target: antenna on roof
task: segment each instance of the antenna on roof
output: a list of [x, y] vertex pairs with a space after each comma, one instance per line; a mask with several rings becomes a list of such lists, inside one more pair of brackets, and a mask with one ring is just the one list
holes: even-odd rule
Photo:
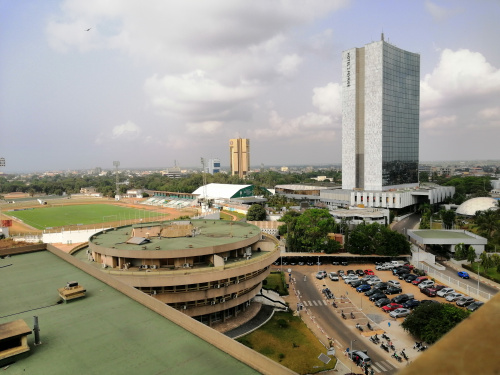
[[384, 41], [384, 34], [382, 31], [381, 36], [381, 40]]

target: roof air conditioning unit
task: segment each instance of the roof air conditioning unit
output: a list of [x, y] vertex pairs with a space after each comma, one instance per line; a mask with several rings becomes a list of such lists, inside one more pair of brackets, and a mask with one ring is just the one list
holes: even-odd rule
[[188, 263], [186, 263], [182, 266], [185, 268], [189, 268], [190, 266], [190, 264]]
[[225, 301], [225, 298], [221, 298], [220, 301], [222, 303], [226, 302]]
[[224, 257], [223, 259], [226, 263], [228, 261], [228, 257]]
[[222, 285], [218, 284], [217, 283], [216, 288], [220, 288], [221, 286]]
[[216, 303], [216, 301], [211, 301], [210, 303], [211, 305], [215, 305]]
[[226, 282], [225, 285], [226, 287], [230, 285], [230, 282]]
[[187, 305], [183, 305], [182, 308], [184, 310], [188, 309], [187, 308]]
[[157, 265], [151, 265], [151, 269], [157, 269]]
[[156, 295], [157, 293], [156, 289], [155, 291], [154, 289], [152, 292], [152, 295]]
[[246, 256], [246, 260], [250, 260], [251, 258], [251, 256]]
[[238, 294], [237, 296], [237, 293], [233, 293], [232, 296], [233, 299], [237, 298]]
[[237, 280], [236, 283], [239, 284], [240, 282], [240, 280]]

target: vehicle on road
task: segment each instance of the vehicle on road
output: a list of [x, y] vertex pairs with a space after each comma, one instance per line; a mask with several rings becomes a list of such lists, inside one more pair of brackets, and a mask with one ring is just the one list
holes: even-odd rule
[[403, 308], [403, 305], [398, 303], [394, 303], [392, 302], [387, 305], [383, 306], [382, 309], [385, 312], [389, 312], [395, 310], [399, 308]]
[[382, 298], [375, 301], [375, 306], [380, 307], [382, 307], [392, 302], [391, 301], [389, 298]]
[[398, 308], [393, 311], [390, 312], [389, 315], [390, 316], [394, 318], [404, 317], [409, 315], [411, 312], [409, 309], [405, 308]]
[[339, 281], [339, 277], [337, 273], [335, 272], [330, 272], [328, 275], [330, 279], [330, 280], [335, 281]]
[[411, 299], [403, 303], [404, 308], [411, 309], [412, 309], [419, 306], [421, 303], [421, 302], [415, 299]]
[[433, 286], [435, 283], [434, 281], [430, 280], [426, 280], [422, 281], [422, 282], [418, 284], [418, 287], [421, 289]]
[[456, 301], [457, 306], [464, 307], [465, 307], [473, 303], [474, 302], [474, 298], [467, 296], [463, 296], [465, 297], [462, 297], [457, 300]]
[[475, 311], [481, 307], [484, 303], [485, 302], [477, 301], [475, 302], [474, 302], [467, 307], [467, 311], [468, 310], [472, 312]]
[[316, 278], [320, 280], [326, 277], [327, 275], [326, 271], [322, 270], [324, 271], [321, 271], [317, 272], [316, 277]]
[[374, 272], [370, 269], [366, 269], [365, 271], [364, 269], [364, 274], [367, 275], [375, 275]]
[[386, 297], [385, 293], [381, 292], [377, 293], [376, 293], [370, 296], [369, 300], [371, 301], [375, 301], [381, 298], [386, 298]]
[[446, 301], [450, 302], [454, 302], [459, 299], [459, 298], [464, 296], [462, 293], [458, 293], [454, 292], [456, 293], [451, 293], [449, 294], [445, 297]]
[[398, 294], [402, 292], [402, 288], [395, 286], [389, 286], [388, 288], [384, 290], [384, 293], [387, 295]]
[[354, 350], [349, 353], [349, 355], [350, 359], [355, 362], [357, 358], [358, 360], [357, 362], [363, 365], [370, 365], [371, 363], [371, 358], [367, 355], [366, 351]]
[[446, 297], [448, 294], [453, 293], [455, 292], [453, 288], [444, 288], [437, 292], [437, 296], [442, 297]]
[[458, 274], [458, 276], [464, 279], [469, 279], [470, 277], [468, 273], [464, 271], [460, 271], [456, 274]]
[[366, 292], [370, 290], [371, 290], [371, 286], [367, 284], [363, 284], [359, 286], [356, 289], [356, 291], [360, 293], [362, 292]]

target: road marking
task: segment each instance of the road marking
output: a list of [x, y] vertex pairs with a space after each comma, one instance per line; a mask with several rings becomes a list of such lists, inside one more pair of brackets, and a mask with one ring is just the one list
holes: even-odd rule
[[323, 304], [326, 306], [328, 306], [328, 302], [325, 300], [323, 300]]
[[319, 305], [315, 302], [317, 301], [313, 301], [311, 302], [315, 305], [313, 306], [317, 306]]
[[384, 372], [388, 370], [380, 363], [382, 362], [378, 362], [372, 365], [377, 366], [382, 369], [381, 370], [381, 371], [385, 371]]

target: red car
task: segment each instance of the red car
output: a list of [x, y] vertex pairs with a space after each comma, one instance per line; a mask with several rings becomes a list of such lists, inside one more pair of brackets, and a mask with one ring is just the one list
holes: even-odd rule
[[375, 275], [374, 272], [370, 269], [366, 269], [365, 271], [364, 269], [364, 274], [367, 275]]
[[403, 308], [403, 305], [395, 303], [390, 303], [390, 304], [383, 306], [382, 309], [383, 311], [388, 312], [395, 310], [399, 308]]

